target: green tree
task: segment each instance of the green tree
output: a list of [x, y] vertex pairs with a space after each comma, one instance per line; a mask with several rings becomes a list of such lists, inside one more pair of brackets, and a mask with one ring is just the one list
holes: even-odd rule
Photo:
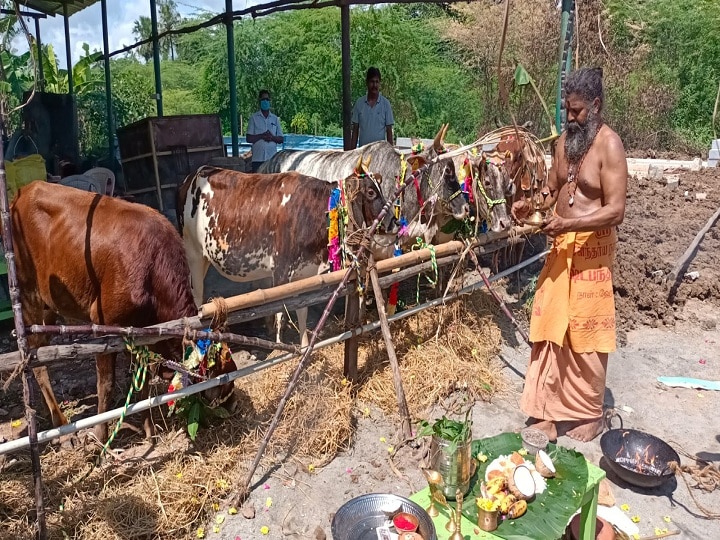
[[[159, 25], [161, 33], [178, 28], [182, 20], [174, 0], [161, 0], [158, 2], [159, 14]], [[161, 45], [161, 51], [164, 59], [170, 58], [171, 60], [175, 60], [177, 41], [177, 36], [170, 35], [163, 38]]]
[[[133, 35], [138, 42], [150, 38], [152, 34], [152, 23], [150, 17], [141, 16], [134, 22], [133, 29]], [[136, 48], [137, 53], [147, 62], [153, 58], [152, 43], [147, 43]]]

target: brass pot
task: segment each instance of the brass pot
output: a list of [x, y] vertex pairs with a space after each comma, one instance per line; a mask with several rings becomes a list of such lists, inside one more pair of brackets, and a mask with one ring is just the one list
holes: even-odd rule
[[481, 508], [478, 508], [478, 527], [484, 531], [489, 532], [494, 531], [498, 526], [498, 510], [490, 511], [485, 510]]
[[439, 472], [443, 479], [442, 492], [448, 500], [456, 500], [456, 490], [460, 490], [463, 495], [467, 494], [470, 484], [470, 480], [473, 473], [471, 450], [471, 436], [465, 442], [457, 445], [455, 449], [451, 451], [451, 442], [433, 435], [431, 440], [430, 459], [430, 468]]

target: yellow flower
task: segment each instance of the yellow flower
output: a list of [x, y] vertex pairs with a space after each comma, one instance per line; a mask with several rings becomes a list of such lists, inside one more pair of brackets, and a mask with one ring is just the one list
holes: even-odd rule
[[393, 453], [394, 452], [394, 448], [393, 446], [389, 446], [387, 450], [388, 450], [389, 453]]
[[368, 417], [370, 416], [370, 412], [368, 407], [365, 407], [363, 411], [363, 415], [366, 417]]
[[671, 519], [669, 516], [664, 516], [663, 519], [666, 523], [671, 523], [672, 520]]
[[215, 518], [215, 522], [219, 525], [223, 523], [225, 519], [225, 516], [222, 514], [217, 514]]
[[218, 525], [214, 525], [213, 528], [213, 532], [217, 534], [219, 534], [221, 529], [220, 528]]
[[634, 540], [638, 540], [640, 539], [640, 535], [638, 533], [634, 533], [632, 537], [633, 537]]
[[267, 497], [265, 505], [268, 509], [269, 508], [272, 506], [272, 499], [271, 497]]
[[266, 535], [268, 535], [270, 530], [268, 526], [262, 526], [260, 530], [261, 534]]
[[640, 521], [640, 516], [636, 515], [634, 516], [632, 516], [631, 519], [634, 523], [639, 523]]
[[518, 453], [522, 456], [528, 455], [526, 454], [528, 453], [527, 450], [525, 448], [522, 448], [518, 450]]
[[484, 463], [488, 460], [488, 456], [483, 453], [480, 453], [477, 457], [477, 458], [480, 463]]
[[386, 438], [384, 437], [380, 437], [380, 439], [379, 439], [381, 443], [385, 443], [386, 442]]
[[627, 512], [631, 509], [630, 508], [628, 504], [625, 504], [621, 505], [621, 510], [625, 512]]
[[205, 538], [205, 531], [203, 527], [199, 527], [196, 532], [196, 537], [200, 539]]
[[220, 489], [227, 489], [229, 486], [228, 482], [226, 480], [222, 479], [217, 479], [216, 482], [216, 487]]
[[659, 537], [668, 533], [670, 531], [666, 528], [662, 528], [656, 527], [654, 529], [654, 534]]
[[315, 470], [315, 466], [313, 464], [310, 464], [309, 466], [308, 464], [308, 468], [309, 472], [313, 472]]
[[349, 384], [349, 381], [345, 378], [343, 378], [341, 382], [342, 385], [345, 386]]
[[11, 421], [11, 427], [14, 428], [21, 426], [22, 422], [19, 418], [18, 420]]
[[175, 474], [175, 477], [178, 479], [182, 479], [183, 475], [183, 473], [181, 472], [179, 472]]
[[213, 510], [217, 512], [219, 509], [219, 504], [217, 503], [213, 503], [212, 506]]
[[228, 514], [232, 515], [236, 515], [238, 512], [237, 508], [235, 507], [230, 507], [228, 510]]

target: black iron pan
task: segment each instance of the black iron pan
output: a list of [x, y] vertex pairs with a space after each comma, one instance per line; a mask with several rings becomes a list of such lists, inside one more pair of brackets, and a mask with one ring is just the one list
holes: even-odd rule
[[635, 486], [647, 488], [658, 487], [674, 476], [674, 471], [670, 467], [670, 462], [680, 463], [680, 459], [677, 453], [669, 444], [654, 436], [637, 430], [627, 429], [611, 429], [603, 434], [600, 441], [601, 448], [608, 465], [621, 479]]

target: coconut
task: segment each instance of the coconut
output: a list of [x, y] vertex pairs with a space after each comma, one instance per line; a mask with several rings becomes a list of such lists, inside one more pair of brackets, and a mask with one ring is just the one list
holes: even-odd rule
[[519, 500], [530, 500], [535, 494], [535, 488], [536, 488], [532, 473], [528, 467], [523, 465], [524, 466], [517, 466], [509, 479], [508, 484], [509, 491]]
[[545, 451], [539, 450], [536, 455], [535, 464], [536, 470], [545, 478], [553, 478], [556, 473], [556, 469], [549, 455]]

